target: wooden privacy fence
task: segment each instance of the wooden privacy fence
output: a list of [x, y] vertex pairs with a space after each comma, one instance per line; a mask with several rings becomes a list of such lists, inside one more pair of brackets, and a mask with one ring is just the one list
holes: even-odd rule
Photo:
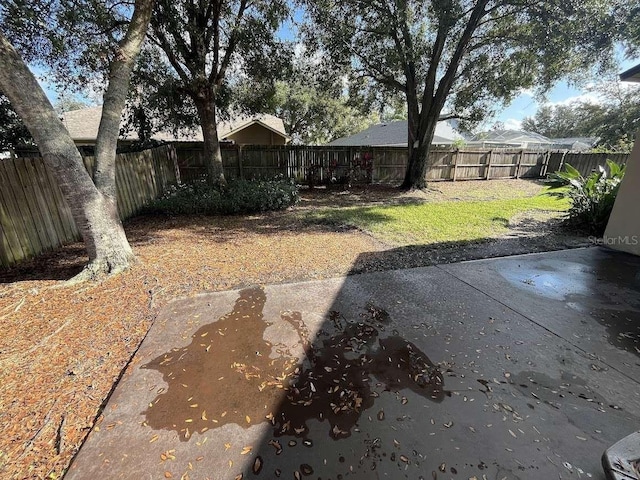
[[585, 177], [600, 166], [604, 166], [607, 159], [621, 165], [628, 161], [630, 153], [602, 153], [580, 152], [552, 152], [549, 162], [549, 172], [554, 172], [560, 170], [567, 163], [575, 168]]
[[[51, 172], [40, 157], [0, 160], [0, 265], [8, 266], [43, 252], [80, 239], [80, 235], [73, 220], [68, 206]], [[116, 183], [119, 215], [123, 219], [132, 216], [151, 200], [161, 195], [169, 185], [177, 183], [179, 179], [174, 148], [168, 145], [145, 151], [118, 155], [116, 161]], [[89, 174], [93, 174], [95, 166], [94, 158], [85, 156], [84, 161]]]
[[[403, 181], [408, 159], [408, 149], [403, 147], [286, 146], [234, 146], [222, 148], [223, 167], [226, 178], [267, 178], [279, 175], [292, 178], [301, 183], [324, 183], [347, 180], [363, 183], [399, 184]], [[551, 153], [546, 151], [509, 150], [505, 149], [485, 150], [445, 150], [439, 149], [430, 151], [426, 175], [426, 181], [513, 178], [539, 178], [546, 175]], [[178, 144], [176, 144], [177, 158], [182, 180], [188, 182], [206, 175], [201, 144]]]

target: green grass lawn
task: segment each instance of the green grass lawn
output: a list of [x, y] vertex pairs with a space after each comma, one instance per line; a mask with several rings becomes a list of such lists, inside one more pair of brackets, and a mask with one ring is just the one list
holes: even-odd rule
[[450, 201], [391, 206], [355, 207], [324, 209], [306, 214], [308, 221], [341, 225], [351, 225], [368, 232], [381, 241], [393, 245], [420, 245], [444, 242], [475, 241], [500, 236], [508, 230], [509, 221], [516, 216], [528, 212], [536, 211], [559, 212], [567, 210], [569, 202], [545, 195], [539, 194], [531, 197], [493, 200], [487, 201]]

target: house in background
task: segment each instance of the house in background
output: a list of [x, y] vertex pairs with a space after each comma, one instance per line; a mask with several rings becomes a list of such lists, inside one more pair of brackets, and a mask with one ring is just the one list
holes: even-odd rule
[[[432, 145], [446, 147], [461, 143], [468, 148], [484, 149], [501, 148], [540, 150], [559, 150], [586, 151], [592, 149], [598, 139], [593, 137], [557, 138], [551, 139], [537, 133], [517, 130], [496, 130], [480, 133], [468, 139], [457, 131], [455, 122], [449, 121], [440, 121], [437, 125]], [[374, 146], [407, 147], [407, 120], [373, 125], [357, 134], [337, 139], [327, 144], [331, 146]]]
[[566, 150], [580, 152], [585, 151], [589, 151], [594, 148], [599, 139], [598, 137], [570, 137], [566, 138], [552, 138], [548, 139], [552, 142], [551, 150]]
[[535, 150], [545, 150], [552, 149], [554, 142], [550, 139], [542, 135], [532, 132], [517, 130], [500, 129], [479, 133], [466, 142], [466, 146], [474, 148], [481, 148], [485, 149], [496, 148], [513, 148]]
[[[220, 141], [240, 145], [286, 145], [290, 139], [286, 132], [282, 119], [266, 114], [262, 114], [252, 117], [242, 116], [218, 124], [218, 136]], [[75, 143], [84, 153], [91, 154], [96, 142], [102, 111], [101, 106], [65, 112], [61, 119]], [[168, 131], [161, 131], [156, 133], [151, 137], [155, 140], [163, 142], [203, 142], [203, 137], [200, 127], [191, 132], [186, 132], [176, 135]], [[119, 139], [119, 147], [124, 147], [138, 141], [138, 135], [134, 132], [130, 132]]]
[[[373, 125], [366, 129], [360, 132], [350, 136], [339, 138], [327, 144], [330, 146], [377, 146], [400, 147], [407, 147], [408, 123], [406, 120], [401, 120]], [[456, 131], [450, 121], [440, 121], [437, 125], [432, 145], [445, 146], [449, 147], [456, 142], [464, 141], [464, 137]]]
[[620, 74], [620, 80], [630, 82], [640, 82], [640, 64], [639, 64], [625, 71]]

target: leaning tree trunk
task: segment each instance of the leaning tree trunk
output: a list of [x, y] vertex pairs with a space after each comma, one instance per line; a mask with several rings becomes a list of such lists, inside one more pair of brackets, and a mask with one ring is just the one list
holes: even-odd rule
[[198, 112], [203, 135], [204, 151], [204, 159], [207, 170], [207, 182], [211, 185], [218, 186], [222, 186], [226, 185], [223, 168], [222, 157], [217, 130], [215, 103], [215, 95], [212, 88], [207, 87], [192, 96]]
[[0, 89], [9, 99], [13, 107], [26, 125], [37, 144], [46, 164], [51, 170], [59, 185], [87, 249], [90, 263], [86, 268], [83, 276], [95, 276], [105, 273], [114, 273], [126, 269], [133, 258], [133, 253], [127, 241], [119, 219], [110, 208], [110, 202], [95, 186], [85, 168], [80, 154], [39, 84], [20, 56], [7, 39], [0, 32]]
[[103, 99], [102, 114], [96, 144], [96, 167], [94, 175], [94, 181], [97, 188], [106, 198], [110, 204], [109, 209], [117, 215], [117, 204], [115, 172], [117, 145], [119, 135], [121, 115], [124, 108], [129, 87], [131, 74], [137, 57], [144, 41], [153, 10], [154, 0], [136, 0], [133, 14], [125, 36], [121, 41], [115, 54], [115, 58], [110, 65], [108, 86]]
[[[426, 188], [427, 184], [426, 179], [426, 173], [429, 153], [434, 136], [437, 123], [437, 117], [431, 117], [427, 118], [420, 115], [419, 118], [417, 131], [415, 135], [416, 141], [410, 145], [408, 150], [409, 154], [408, 163], [404, 180], [400, 188], [406, 190]], [[411, 133], [408, 138], [411, 138]]]

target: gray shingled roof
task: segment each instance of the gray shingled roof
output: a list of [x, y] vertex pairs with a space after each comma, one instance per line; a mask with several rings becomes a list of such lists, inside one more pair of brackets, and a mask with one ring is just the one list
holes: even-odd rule
[[[407, 146], [407, 136], [408, 124], [406, 120], [376, 124], [356, 134], [350, 136], [337, 139], [327, 145], [336, 146]], [[438, 123], [434, 137], [433, 144], [450, 144], [463, 137], [452, 128], [449, 122], [443, 121]]]
[[[74, 141], [96, 141], [103, 107], [98, 106], [66, 112], [62, 115], [62, 121]], [[219, 123], [218, 128], [218, 137], [222, 139], [254, 123], [258, 123], [289, 139], [282, 119], [268, 114], [261, 114], [252, 117], [248, 116], [239, 116], [228, 121]], [[197, 128], [194, 132], [185, 132], [177, 136], [167, 131], [160, 131], [153, 135], [153, 139], [165, 141], [203, 141], [201, 129]], [[138, 139], [134, 131], [122, 137], [132, 141]]]

